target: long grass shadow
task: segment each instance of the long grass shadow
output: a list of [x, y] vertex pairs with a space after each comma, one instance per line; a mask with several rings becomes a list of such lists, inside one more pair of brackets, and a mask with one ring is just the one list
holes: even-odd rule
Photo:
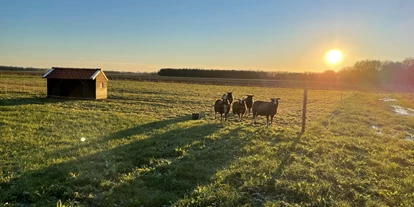
[[[206, 182], [218, 168], [222, 167], [229, 163], [233, 157], [225, 149], [233, 146], [225, 139], [211, 139], [207, 137], [220, 129], [216, 124], [202, 124], [175, 129], [141, 140], [106, 151], [51, 166], [38, 170], [25, 173], [19, 177], [6, 182], [0, 183], [0, 202], [19, 205], [53, 206], [60, 199], [65, 202], [73, 205], [102, 206], [111, 206], [115, 205], [126, 206], [142, 205], [147, 206], [156, 206], [167, 205], [177, 200], [186, 193], [191, 191], [200, 183]], [[129, 134], [138, 133], [144, 129], [138, 128], [116, 133], [107, 138], [120, 138]], [[152, 123], [156, 126], [160, 127], [174, 124], [177, 120], [168, 120], [160, 123]]]
[[[234, 154], [229, 152], [234, 148], [241, 147], [235, 144], [235, 140], [232, 141], [237, 133], [238, 129], [234, 129], [227, 132], [226, 138], [218, 139], [209, 139], [206, 136], [215, 132], [219, 127], [215, 124], [210, 124], [205, 126], [193, 128], [192, 131], [197, 132], [187, 137], [181, 137], [181, 148], [175, 148], [174, 152], [167, 153], [153, 158], [147, 167], [148, 171], [142, 173], [142, 169], [136, 170], [134, 174], [130, 175], [131, 179], [127, 182], [112, 188], [112, 194], [101, 200], [100, 206], [109, 206], [115, 203], [121, 203], [126, 206], [161, 206], [170, 205], [176, 202], [185, 195], [189, 195], [192, 192], [200, 185], [210, 182], [212, 177], [217, 171], [217, 170], [229, 165], [234, 158]], [[125, 196], [131, 199], [128, 201], [124, 201]]]
[[28, 105], [35, 104], [40, 105], [44, 104], [53, 103], [70, 102], [75, 100], [71, 99], [64, 99], [56, 98], [38, 97], [34, 97], [32, 98], [27, 98], [7, 99], [0, 99], [0, 106], [11, 106]]
[[285, 155], [275, 172], [274, 175], [270, 181], [273, 182], [281, 176], [283, 172], [287, 165], [289, 165], [293, 160], [291, 155], [295, 152], [295, 149], [298, 144], [299, 144], [302, 133], [300, 133], [293, 141], [290, 147], [289, 148], [289, 153]]
[[46, 156], [61, 157], [71, 157], [76, 156], [78, 148], [87, 148], [104, 144], [109, 141], [118, 139], [127, 138], [134, 135], [150, 132], [154, 130], [163, 128], [171, 124], [176, 124], [182, 121], [188, 120], [190, 118], [187, 116], [181, 116], [175, 118], [162, 120], [160, 121], [156, 121], [141, 125], [131, 128], [119, 131], [104, 137], [95, 142], [91, 142], [87, 144], [75, 146], [55, 151], [49, 154], [44, 155]]
[[[287, 201], [296, 199], [295, 192], [289, 189], [276, 189], [275, 184], [276, 180], [280, 179], [286, 167], [290, 165], [293, 161], [292, 154], [295, 153], [297, 145], [300, 143], [301, 133], [292, 139], [290, 134], [280, 134], [279, 137], [271, 138], [277, 142], [275, 143], [272, 141], [268, 143], [271, 145], [286, 145], [289, 147], [274, 148], [274, 150], [278, 149], [278, 151], [274, 151], [275, 157], [270, 157], [269, 160], [277, 159], [277, 154], [282, 154], [279, 160], [281, 160], [279, 165], [268, 172], [269, 179], [263, 179], [255, 173], [254, 166], [260, 166], [262, 161], [264, 165], [267, 165], [265, 160], [258, 161], [252, 158], [259, 154], [263, 156], [260, 152], [256, 152], [253, 154], [247, 154], [243, 156], [242, 160], [247, 163], [251, 160], [252, 170], [235, 170], [225, 178], [222, 182], [228, 185], [231, 185], [233, 189], [237, 189], [237, 193], [245, 195], [234, 200], [229, 200], [226, 205], [235, 206], [249, 204], [252, 206], [264, 206], [267, 197], [273, 197], [283, 190], [285, 196], [287, 191], [291, 191], [289, 195], [293, 195], [294, 196], [283, 198]], [[255, 180], [255, 182], [260, 183], [259, 180], [263, 180], [263, 183], [255, 185], [246, 185], [246, 183], [253, 182], [249, 179]], [[302, 196], [297, 196], [303, 199], [310, 199]], [[242, 164], [241, 168], [244, 168]]]
[[[296, 150], [296, 146], [300, 143], [300, 139], [303, 134], [299, 133], [297, 137], [292, 141], [292, 143], [288, 149], [288, 153], [283, 157], [281, 162], [273, 174], [272, 178], [263, 186], [263, 191], [264, 189], [263, 195], [269, 196], [267, 195], [269, 194], [273, 195], [277, 194], [282, 193], [285, 195], [289, 195], [290, 196], [285, 196], [285, 200], [289, 202], [295, 202], [299, 203], [303, 201], [307, 201], [311, 199], [308, 196], [303, 194], [297, 195], [298, 193], [295, 191], [291, 189], [277, 189], [275, 185], [276, 180], [281, 178], [282, 175], [286, 167], [290, 165], [293, 161], [294, 160], [292, 156], [292, 155]], [[260, 206], [264, 206], [264, 203], [261, 203]]]

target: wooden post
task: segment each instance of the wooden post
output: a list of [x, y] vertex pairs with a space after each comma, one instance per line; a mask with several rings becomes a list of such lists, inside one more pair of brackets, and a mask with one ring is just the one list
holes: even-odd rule
[[301, 133], [304, 133], [305, 132], [306, 120], [306, 113], [307, 97], [307, 88], [304, 89], [303, 104], [303, 108], [302, 112], [303, 110], [302, 119], [302, 128]]

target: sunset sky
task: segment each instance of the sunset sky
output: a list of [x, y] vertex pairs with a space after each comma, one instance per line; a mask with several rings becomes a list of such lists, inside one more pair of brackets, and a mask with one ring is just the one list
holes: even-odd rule
[[[400, 61], [414, 56], [414, 0], [324, 0], [296, 0], [288, 1], [266, 0], [124, 0], [120, 1], [108, 0], [2, 0], [0, 4], [0, 65], [49, 68], [53, 66], [102, 68], [108, 70], [139, 71], [143, 72], [154, 71], [167, 67], [178, 68], [232, 69], [301, 72], [305, 71], [318, 72], [329, 69], [338, 70], [345, 66], [352, 65], [355, 61], [369, 59]], [[328, 64], [324, 56], [332, 48], [342, 51], [343, 60], [336, 64]]]

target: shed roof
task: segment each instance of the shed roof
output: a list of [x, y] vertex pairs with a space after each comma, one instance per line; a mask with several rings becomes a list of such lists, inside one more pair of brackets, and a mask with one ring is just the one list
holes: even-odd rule
[[90, 68], [69, 68], [57, 67], [53, 67], [42, 76], [43, 78], [54, 79], [69, 79], [90, 80], [94, 80], [99, 73], [102, 73], [107, 80], [109, 80], [108, 79], [101, 69], [97, 68], [94, 69]]

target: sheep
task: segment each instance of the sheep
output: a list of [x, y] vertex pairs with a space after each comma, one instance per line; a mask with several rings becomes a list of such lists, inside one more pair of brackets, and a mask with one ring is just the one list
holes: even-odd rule
[[232, 110], [233, 110], [233, 114], [237, 114], [239, 118], [238, 120], [239, 122], [242, 121], [243, 117], [243, 116], [246, 112], [247, 108], [246, 104], [246, 100], [243, 98], [244, 99], [239, 99], [233, 103]]
[[253, 115], [253, 121], [254, 125], [256, 123], [256, 119], [258, 115], [265, 116], [267, 120], [266, 125], [269, 125], [269, 115], [270, 117], [270, 125], [272, 124], [274, 115], [277, 113], [277, 110], [279, 103], [280, 98], [270, 98], [271, 102], [257, 101], [256, 100], [253, 104], [253, 111], [252, 109]]
[[224, 113], [224, 117], [226, 121], [227, 117], [228, 112], [229, 114], [230, 109], [230, 105], [229, 101], [227, 97], [227, 94], [225, 94], [222, 96], [222, 100], [216, 100], [215, 103], [214, 107], [215, 113], [215, 120], [216, 118], [216, 114], [219, 113], [220, 113], [221, 117], [220, 121], [222, 122], [222, 118]]
[[255, 95], [247, 95], [247, 98], [245, 98], [246, 102], [247, 109], [246, 114], [247, 112], [248, 110], [248, 115], [250, 115], [250, 113], [253, 103], [253, 96]]
[[233, 102], [233, 97], [232, 92], [227, 92], [228, 102], [229, 100], [230, 106]]

